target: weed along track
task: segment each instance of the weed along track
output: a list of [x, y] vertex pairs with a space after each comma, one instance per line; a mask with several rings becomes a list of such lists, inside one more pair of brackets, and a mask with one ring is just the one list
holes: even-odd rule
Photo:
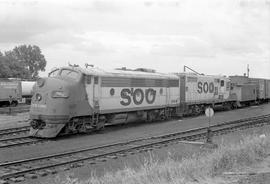
[[[143, 138], [110, 144], [97, 147], [90, 147], [79, 150], [66, 152], [39, 157], [9, 162], [0, 163], [0, 178], [2, 183], [9, 183], [22, 181], [28, 178], [36, 178], [39, 176], [43, 176], [56, 173], [60, 170], [67, 170], [73, 168], [82, 166], [85, 164], [89, 164], [101, 162], [130, 154], [133, 154], [162, 147], [172, 143], [176, 143], [180, 141], [187, 140], [191, 141], [205, 138], [207, 127], [203, 127], [199, 128], [193, 129], [187, 131], [161, 135], [152, 137]], [[243, 119], [235, 121], [221, 123], [221, 124], [211, 126], [211, 129], [214, 135], [219, 135], [238, 130], [269, 124], [270, 118], [270, 114], [267, 115]]]

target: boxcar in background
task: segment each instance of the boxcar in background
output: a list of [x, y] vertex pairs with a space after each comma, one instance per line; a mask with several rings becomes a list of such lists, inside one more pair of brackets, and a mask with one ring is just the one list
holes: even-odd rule
[[267, 87], [267, 83], [266, 85], [267, 80], [266, 79], [254, 78], [249, 78], [250, 83], [251, 83], [256, 85], [257, 101], [265, 101], [266, 99]]
[[22, 98], [21, 81], [17, 80], [7, 79], [2, 79], [4, 78], [0, 79], [0, 106], [10, 106], [8, 105], [16, 106], [18, 103]]
[[[269, 101], [270, 97], [270, 80], [266, 79], [256, 78], [250, 78], [246, 76], [230, 76], [231, 81], [232, 85], [232, 92], [234, 92], [240, 95], [238, 98], [239, 102], [244, 104], [253, 101], [257, 103], [268, 101]], [[239, 89], [239, 88], [243, 88], [244, 89]], [[255, 90], [254, 92], [254, 88], [255, 86]], [[255, 94], [255, 99], [254, 97]]]
[[266, 81], [266, 98], [269, 103], [270, 100], [270, 81], [268, 78]]

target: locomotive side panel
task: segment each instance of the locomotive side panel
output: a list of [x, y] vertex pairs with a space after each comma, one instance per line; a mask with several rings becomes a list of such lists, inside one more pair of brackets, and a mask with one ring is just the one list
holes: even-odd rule
[[173, 107], [175, 106], [179, 106], [180, 102], [180, 81], [179, 79], [177, 80], [169, 80], [171, 81], [171, 85], [170, 83], [168, 90], [169, 88], [169, 100], [168, 105]]
[[147, 109], [162, 108], [171, 105], [179, 103], [179, 91], [177, 86], [179, 86], [179, 81], [177, 80], [156, 79], [142, 78], [115, 77], [114, 77], [101, 77], [101, 90], [99, 100], [100, 113], [109, 113], [131, 111], [142, 110]]

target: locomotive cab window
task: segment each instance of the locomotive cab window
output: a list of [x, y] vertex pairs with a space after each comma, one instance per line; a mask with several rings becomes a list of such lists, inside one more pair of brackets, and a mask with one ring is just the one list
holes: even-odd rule
[[50, 77], [54, 77], [57, 76], [57, 75], [59, 71], [59, 69], [57, 69], [55, 70], [51, 72], [50, 72], [48, 76]]
[[221, 87], [225, 86], [224, 85], [224, 80], [221, 80]]
[[78, 79], [79, 77], [79, 73], [76, 71], [68, 69], [62, 69], [61, 74], [60, 72], [60, 76], [65, 77], [67, 77], [73, 79]]

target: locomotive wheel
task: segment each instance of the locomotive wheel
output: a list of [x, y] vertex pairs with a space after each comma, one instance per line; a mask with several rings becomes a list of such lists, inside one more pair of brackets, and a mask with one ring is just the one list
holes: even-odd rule
[[150, 110], [147, 114], [147, 120], [148, 122], [152, 122], [156, 119], [155, 116], [155, 112], [151, 111]]
[[201, 112], [201, 108], [199, 106], [195, 105], [194, 107], [193, 105], [192, 111], [194, 115], [200, 115], [202, 111]]
[[238, 105], [237, 107], [237, 103], [233, 102], [232, 104], [231, 102], [231, 109], [237, 109]]
[[230, 107], [232, 107], [230, 103], [226, 103], [225, 106], [226, 110], [231, 110], [232, 108]]
[[96, 131], [101, 131], [105, 129], [105, 125], [106, 119], [104, 116], [101, 116], [95, 126], [94, 126]]
[[18, 101], [12, 101], [10, 105], [12, 107], [14, 107], [18, 105]]

